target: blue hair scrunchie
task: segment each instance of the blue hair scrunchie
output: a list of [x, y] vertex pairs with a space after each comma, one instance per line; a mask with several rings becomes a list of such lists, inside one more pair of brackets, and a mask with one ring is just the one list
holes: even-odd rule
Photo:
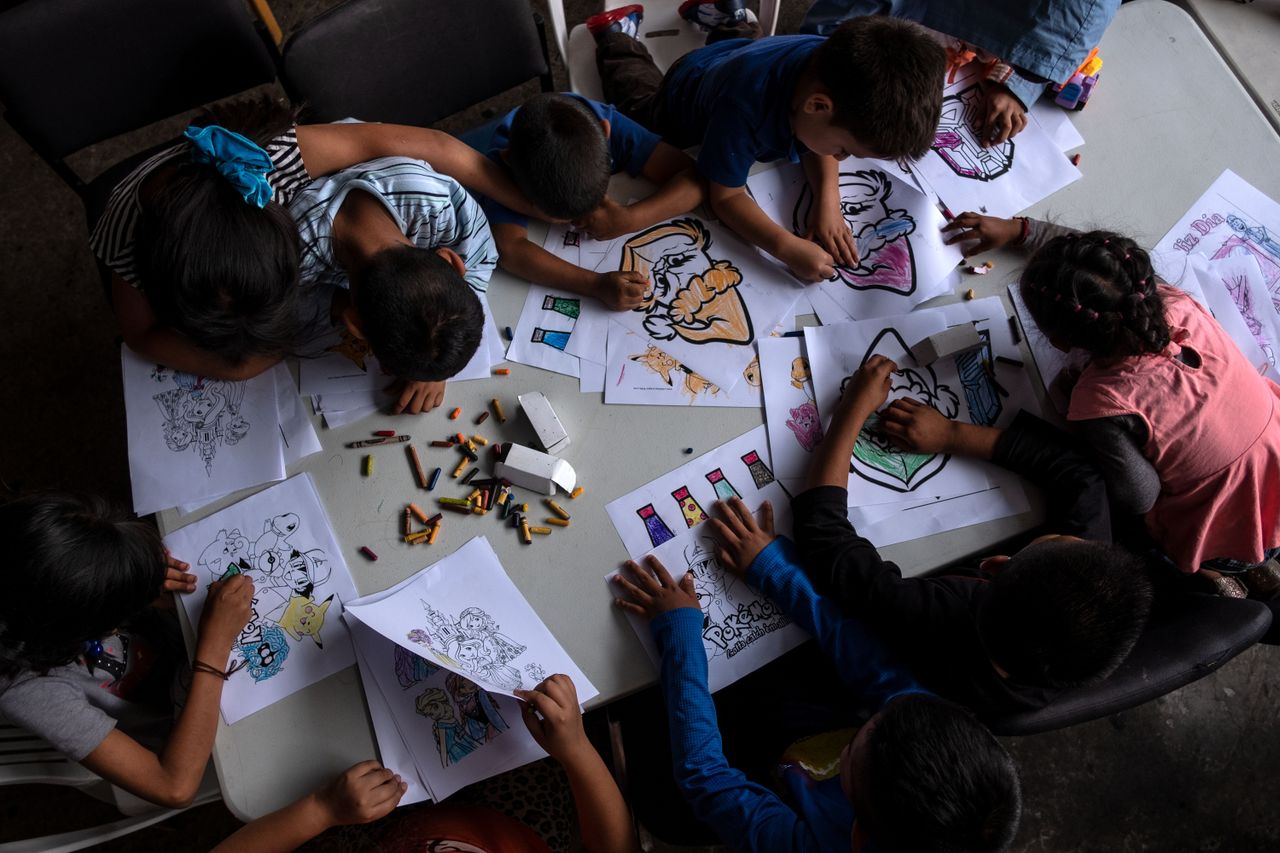
[[242, 195], [246, 202], [262, 210], [273, 197], [273, 189], [265, 176], [275, 168], [266, 151], [244, 136], [217, 125], [202, 127], [189, 126], [183, 135], [192, 145], [192, 161], [198, 164], [213, 165]]

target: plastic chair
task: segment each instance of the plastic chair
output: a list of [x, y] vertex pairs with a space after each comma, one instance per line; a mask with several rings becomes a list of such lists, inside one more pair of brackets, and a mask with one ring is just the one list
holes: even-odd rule
[[537, 77], [544, 92], [553, 89], [542, 23], [525, 0], [348, 0], [303, 25], [283, 46], [282, 80], [295, 103], [306, 104], [308, 120], [324, 122], [353, 117], [365, 120], [424, 126]]
[[1051, 705], [1034, 711], [985, 720], [996, 735], [1028, 735], [1059, 729], [1108, 716], [1143, 704], [1208, 675], [1264, 637], [1273, 623], [1271, 610], [1263, 602], [1188, 594], [1160, 606], [1125, 663], [1108, 679], [1096, 685], [1069, 690], [1056, 697]]
[[[115, 805], [126, 816], [118, 821], [89, 828], [0, 844], [0, 853], [56, 853], [79, 850], [117, 838], [163, 821], [186, 809], [165, 809], [143, 801], [112, 785], [63, 755], [46, 742], [16, 727], [0, 722], [0, 786], [23, 784], [51, 784], [75, 787], [96, 798]], [[217, 801], [222, 797], [211, 769], [205, 776], [193, 807]]]
[[[705, 32], [681, 18], [678, 13], [679, 3], [674, 0], [656, 0], [645, 4], [645, 15], [641, 27], [640, 38], [653, 57], [658, 67], [664, 71], [676, 60], [705, 43]], [[547, 0], [555, 41], [566, 66], [571, 90], [591, 99], [602, 100], [603, 94], [595, 59], [595, 41], [583, 23], [567, 31], [563, 0]], [[774, 35], [779, 12], [780, 0], [760, 0], [758, 18], [765, 36]], [[630, 4], [629, 0], [605, 0], [604, 11]]]

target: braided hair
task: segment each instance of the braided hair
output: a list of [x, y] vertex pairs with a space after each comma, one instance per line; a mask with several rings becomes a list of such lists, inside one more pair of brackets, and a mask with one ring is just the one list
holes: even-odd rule
[[1170, 342], [1169, 330], [1149, 255], [1132, 240], [1106, 230], [1055, 237], [1033, 254], [1022, 275], [1020, 293], [1039, 329], [1049, 336], [1100, 357], [1118, 357], [1161, 352]]
[[146, 609], [160, 593], [165, 574], [165, 551], [154, 526], [115, 511], [101, 498], [48, 493], [19, 499], [0, 506], [0, 540], [6, 543], [6, 559], [0, 566], [4, 595], [0, 597], [0, 677], [13, 677], [23, 672], [43, 673], [74, 661], [82, 652], [86, 642], [102, 638]]

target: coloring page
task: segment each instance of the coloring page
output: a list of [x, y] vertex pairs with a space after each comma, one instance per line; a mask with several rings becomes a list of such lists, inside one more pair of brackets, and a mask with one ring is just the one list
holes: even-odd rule
[[[963, 258], [959, 248], [944, 244], [940, 230], [946, 221], [930, 199], [906, 181], [874, 166], [873, 161], [850, 158], [840, 163], [841, 211], [855, 238], [859, 254], [857, 267], [837, 266], [835, 278], [809, 287], [808, 291], [818, 290], [840, 308], [844, 317], [861, 319], [906, 313], [915, 305], [951, 290], [950, 274]], [[799, 236], [808, 234], [813, 213], [813, 194], [801, 166], [787, 165], [753, 175], [747, 183], [752, 195], [769, 216]]]
[[[1255, 260], [1247, 255], [1235, 255], [1214, 261], [1201, 254], [1162, 257], [1172, 265], [1178, 261], [1182, 264], [1176, 278], [1161, 277], [1198, 298], [1240, 350], [1246, 359], [1261, 373], [1270, 377], [1275, 369], [1273, 359], [1275, 355], [1274, 338], [1266, 306], [1269, 302], [1259, 289], [1260, 282], [1249, 280], [1260, 273]], [[1251, 294], [1248, 289], [1252, 283], [1254, 289]]]
[[[619, 271], [639, 273], [651, 283], [644, 304], [635, 310], [608, 315], [725, 390], [732, 390], [755, 355], [754, 345], [757, 335], [770, 333], [790, 312], [803, 290], [794, 279], [739, 240], [727, 227], [686, 215], [605, 244], [579, 237], [579, 245], [564, 246], [572, 231], [551, 227], [545, 246], [560, 257], [597, 272]], [[594, 321], [589, 334], [594, 340], [607, 333], [607, 328]]]
[[1008, 292], [1028, 346], [1031, 351], [1040, 375], [1040, 379], [1051, 403], [1059, 414], [1065, 416], [1069, 398], [1056, 380], [1064, 371], [1081, 369], [1088, 361], [1088, 353], [1075, 348], [1069, 352], [1062, 352], [1052, 345], [1036, 324], [1021, 296], [1019, 284], [1015, 283], [1008, 285]]
[[757, 408], [761, 405], [759, 367], [758, 360], [753, 360], [743, 372], [743, 379], [727, 392], [690, 369], [657, 347], [647, 338], [635, 333], [618, 323], [612, 322], [608, 334], [608, 359], [604, 392], [606, 404], [628, 404]]
[[[1023, 513], [1031, 508], [1020, 479], [1016, 473], [992, 466], [988, 473], [992, 485], [984, 489], [949, 497], [865, 507], [849, 507], [849, 519], [859, 534], [879, 548], [947, 531]], [[890, 512], [874, 521], [866, 520], [871, 511], [884, 509]]]
[[506, 356], [511, 361], [574, 377], [580, 377], [579, 358], [565, 351], [574, 332], [584, 299], [577, 295], [531, 284]]
[[606, 364], [597, 363], [583, 359], [579, 359], [580, 371], [579, 377], [580, 385], [580, 393], [603, 393], [605, 384]]
[[530, 689], [551, 673], [561, 672], [572, 678], [583, 703], [598, 693], [511, 582], [486, 538], [478, 536], [449, 556], [418, 573], [393, 594], [349, 606], [347, 613], [407, 650], [475, 682], [485, 690], [511, 696], [516, 688]]
[[[935, 409], [952, 420], [969, 420], [967, 402], [955, 361], [946, 358], [928, 366], [917, 365], [908, 348], [948, 326], [942, 314], [935, 309], [898, 317], [805, 329], [805, 337], [818, 408], [826, 427], [830, 422], [851, 375], [875, 354], [892, 359], [900, 368], [891, 376], [891, 390], [885, 405], [906, 396]], [[981, 463], [940, 453], [925, 454], [902, 451], [878, 431], [879, 415], [867, 418], [850, 458], [849, 504], [853, 506], [900, 501], [926, 496], [943, 497], [974, 491], [990, 484]]]
[[423, 790], [423, 797], [439, 802], [461, 788], [546, 756], [524, 726], [517, 699], [484, 691], [473, 682], [399, 646], [354, 618], [351, 624], [371, 715], [375, 704], [391, 719], [392, 727], [374, 728], [385, 765], [389, 753], [403, 766], [405, 752], [410, 759], [410, 779], [416, 777]]
[[121, 356], [126, 412], [130, 471], [134, 511], [143, 515], [171, 507], [215, 498], [240, 489], [283, 478], [285, 474], [278, 415], [274, 373], [269, 371], [248, 381], [217, 380], [178, 372], [145, 360], [122, 345]]
[[962, 74], [957, 81], [945, 87], [940, 121], [931, 150], [912, 167], [955, 214], [971, 211], [1009, 218], [1083, 176], [1039, 123], [1031, 120], [1017, 136], [1000, 144], [982, 148], [978, 131], [984, 112], [984, 100], [975, 71]]
[[[752, 672], [802, 642], [806, 637], [778, 607], [746, 583], [724, 570], [715, 557], [716, 546], [709, 525], [704, 524], [715, 501], [737, 496], [756, 514], [766, 499], [774, 509], [776, 531], [787, 535], [791, 532], [790, 497], [770, 470], [765, 429], [762, 425], [607, 505], [606, 509], [630, 556], [636, 560], [652, 552], [677, 579], [687, 568], [694, 571], [696, 591], [704, 613], [703, 639], [708, 658], [710, 687], [713, 692]], [[642, 620], [629, 620], [656, 667], [661, 663], [646, 623]], [[608, 582], [615, 595], [620, 593], [615, 584]]]
[[354, 663], [354, 654], [341, 615], [344, 603], [355, 598], [355, 588], [309, 474], [298, 475], [165, 536], [165, 545], [176, 556], [189, 562], [199, 581], [195, 593], [179, 596], [191, 625], [198, 625], [211, 581], [243, 573], [255, 583], [252, 617], [241, 633], [231, 654], [231, 664], [240, 666], [225, 687], [220, 708], [228, 725]]
[[802, 337], [762, 338], [758, 344], [769, 445], [774, 472], [787, 490], [795, 495], [802, 491], [814, 450], [823, 439], [823, 427], [815, 399], [810, 368]]
[[276, 393], [277, 425], [283, 447], [283, 463], [288, 466], [311, 454], [319, 452], [322, 448], [306, 407], [296, 390], [293, 378], [287, 365], [281, 362], [272, 369]]

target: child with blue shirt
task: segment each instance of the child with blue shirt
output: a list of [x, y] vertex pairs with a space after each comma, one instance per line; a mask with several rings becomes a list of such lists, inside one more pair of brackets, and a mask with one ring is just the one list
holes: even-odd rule
[[843, 849], [895, 851], [999, 851], [1014, 839], [1020, 812], [1020, 787], [1013, 761], [993, 737], [965, 711], [928, 693], [893, 659], [884, 645], [861, 621], [843, 617], [834, 604], [818, 596], [797, 563], [794, 546], [784, 537], [774, 537], [771, 505], [764, 503], [760, 524], [736, 498], [711, 522], [722, 545], [717, 555], [722, 567], [764, 592], [807, 632], [866, 706], [875, 712], [840, 753], [838, 777], [819, 783], [792, 770], [784, 774], [791, 803], [727, 764], [708, 683], [707, 657], [702, 642], [702, 614], [689, 572], [677, 583], [657, 559], [650, 556], [644, 569], [630, 561], [617, 580], [627, 595], [618, 606], [648, 618], [662, 658], [661, 682], [668, 709], [672, 759], [677, 784], [697, 816], [735, 850], [775, 852]]
[[[929, 148], [940, 117], [942, 91], [938, 83], [946, 67], [944, 52], [918, 25], [883, 17], [855, 19], [829, 36], [776, 36], [755, 40], [760, 28], [749, 20], [741, 0], [683, 3], [683, 16], [711, 28], [707, 46], [682, 57], [663, 75], [636, 36], [644, 7], [635, 4], [595, 16], [586, 23], [597, 39], [597, 59], [606, 95], [620, 110], [680, 148], [700, 143], [697, 172], [708, 181], [708, 199], [715, 214], [742, 237], [783, 262], [799, 278], [812, 282], [834, 276], [834, 264], [856, 265], [857, 249], [840, 207], [838, 161], [851, 155], [892, 159], [921, 157]], [[816, 200], [809, 238], [799, 237], [771, 220], [746, 191], [746, 179], [755, 161], [802, 161]]]
[[[506, 170], [513, 182], [544, 215], [555, 221], [570, 221], [596, 239], [607, 240], [642, 229], [693, 209], [702, 200], [703, 192], [690, 157], [619, 112], [615, 107], [574, 94], [545, 93], [537, 96], [502, 118], [485, 146], [488, 157]], [[647, 284], [639, 273], [622, 271], [595, 272], [564, 261], [528, 239], [528, 218], [486, 198], [482, 203], [494, 235], [502, 268], [530, 281], [597, 298], [612, 310], [631, 310], [641, 305]], [[654, 194], [628, 205], [619, 204], [606, 196], [610, 175], [624, 171], [631, 176], [642, 176], [659, 187]]]

